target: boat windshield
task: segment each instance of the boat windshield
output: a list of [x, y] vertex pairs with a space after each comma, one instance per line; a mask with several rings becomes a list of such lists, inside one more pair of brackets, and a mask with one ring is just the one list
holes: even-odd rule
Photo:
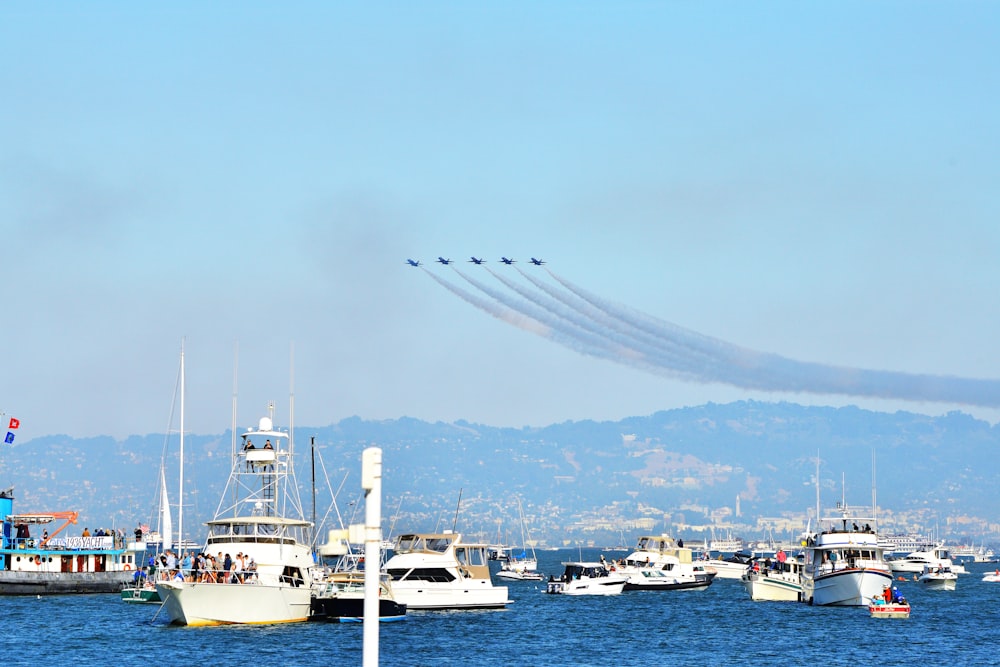
[[443, 553], [447, 550], [454, 539], [454, 536], [433, 536], [411, 535], [401, 535], [397, 540], [394, 550], [398, 553], [405, 553], [417, 551], [426, 551], [439, 553]]

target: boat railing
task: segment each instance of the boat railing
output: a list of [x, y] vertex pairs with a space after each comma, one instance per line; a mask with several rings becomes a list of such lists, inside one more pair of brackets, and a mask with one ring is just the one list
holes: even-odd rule
[[296, 571], [279, 573], [269, 572], [261, 572], [257, 570], [203, 570], [192, 568], [147, 567], [140, 568], [135, 577], [136, 581], [147, 579], [151, 581], [162, 581], [175, 580], [196, 583], [209, 583], [243, 585], [254, 584], [303, 586], [306, 582]]

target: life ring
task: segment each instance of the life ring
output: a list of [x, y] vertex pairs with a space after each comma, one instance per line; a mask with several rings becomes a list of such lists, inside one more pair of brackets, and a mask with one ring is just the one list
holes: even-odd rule
[[125, 564], [123, 569], [125, 570], [123, 571], [129, 571], [132, 569], [130, 565], [129, 564]]
[[36, 566], [40, 566], [41, 562], [39, 556], [36, 556], [34, 560]]

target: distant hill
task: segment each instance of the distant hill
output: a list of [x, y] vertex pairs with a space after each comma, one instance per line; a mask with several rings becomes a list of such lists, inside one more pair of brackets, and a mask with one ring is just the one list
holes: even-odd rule
[[[457, 528], [490, 540], [518, 541], [517, 498], [522, 498], [532, 537], [548, 544], [612, 544], [650, 530], [688, 533], [712, 522], [746, 535], [761, 531], [759, 517], [801, 516], [815, 505], [816, 455], [820, 457], [821, 500], [829, 508], [844, 496], [849, 505], [870, 505], [874, 459], [883, 528], [936, 530], [957, 540], [991, 541], [1000, 528], [998, 493], [1000, 428], [957, 411], [938, 418], [905, 412], [879, 413], [853, 407], [837, 408], [745, 401], [671, 410], [609, 422], [579, 421], [534, 428], [501, 428], [460, 421], [430, 423], [409, 418], [375, 421], [350, 418], [329, 426], [296, 428], [297, 476], [308, 518], [311, 512], [313, 459], [317, 473], [317, 522], [327, 524], [333, 519], [330, 488], [339, 489], [338, 505], [345, 522], [361, 521], [360, 458], [365, 446], [382, 447], [384, 530], [393, 532], [451, 528], [462, 496]], [[0, 486], [14, 486], [17, 511], [80, 510], [83, 525], [130, 528], [152, 519], [162, 451], [167, 450], [169, 492], [176, 496], [179, 465], [176, 439], [154, 434], [125, 439], [52, 436], [30, 440], [2, 450]], [[229, 431], [218, 435], [188, 435], [185, 439], [185, 533], [201, 541], [204, 535], [202, 523], [213, 515], [228, 472], [232, 437]], [[310, 457], [312, 439], [317, 456]]]

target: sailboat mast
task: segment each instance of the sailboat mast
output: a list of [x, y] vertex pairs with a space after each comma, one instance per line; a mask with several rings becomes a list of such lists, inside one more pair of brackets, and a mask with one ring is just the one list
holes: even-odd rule
[[178, 507], [178, 527], [177, 534], [178, 538], [177, 542], [179, 555], [183, 556], [183, 515], [184, 493], [184, 449], [185, 427], [185, 374], [184, 351], [184, 339], [182, 339], [180, 380], [180, 465]]

